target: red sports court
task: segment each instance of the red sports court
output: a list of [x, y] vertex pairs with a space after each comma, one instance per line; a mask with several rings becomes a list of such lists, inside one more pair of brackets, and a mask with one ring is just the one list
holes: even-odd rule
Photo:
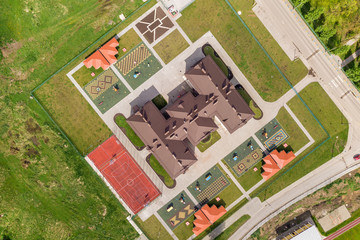
[[134, 213], [137, 213], [158, 196], [161, 194], [156, 187], [146, 175], [127, 151], [120, 143], [115, 136], [112, 136], [94, 150], [88, 156], [106, 179]]

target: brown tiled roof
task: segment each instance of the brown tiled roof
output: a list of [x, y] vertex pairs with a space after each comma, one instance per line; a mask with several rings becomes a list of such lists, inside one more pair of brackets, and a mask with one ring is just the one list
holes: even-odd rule
[[133, 129], [166, 170], [172, 178], [176, 178], [179, 174], [183, 173], [197, 160], [189, 144], [196, 145], [207, 135], [218, 128], [213, 119], [216, 115], [231, 134], [253, 117], [254, 114], [246, 103], [209, 55], [201, 61], [193, 68], [188, 71], [185, 75], [200, 95], [195, 96], [189, 92], [167, 107], [166, 111], [171, 118], [165, 119], [163, 115], [151, 101], [146, 103], [142, 108], [137, 110], [127, 121]]

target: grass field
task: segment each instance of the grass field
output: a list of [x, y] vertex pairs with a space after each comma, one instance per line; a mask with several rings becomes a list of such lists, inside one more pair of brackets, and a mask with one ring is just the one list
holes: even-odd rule
[[241, 17], [252, 32], [269, 54], [284, 74], [292, 83], [294, 85], [295, 82], [299, 82], [301, 79], [305, 77], [308, 71], [303, 63], [299, 60], [295, 61], [291, 61], [276, 41], [271, 35], [259, 19], [257, 18], [252, 10], [253, 4], [254, 6], [254, 1], [244, 0], [230, 0], [230, 2], [236, 11], [241, 10], [243, 14], [242, 13]]
[[[108, 39], [114, 34], [119, 32], [154, 4], [156, 1], [152, 1], [118, 27], [113, 30], [107, 35], [109, 37], [103, 39], [96, 45], [92, 47], [77, 59], [53, 77], [45, 84], [35, 92], [35, 95], [58, 124], [73, 142], [80, 152], [84, 154], [88, 153], [100, 143], [109, 137], [110, 131], [107, 127], [66, 76], [66, 73], [86, 58], [86, 56]], [[73, 50], [69, 56], [73, 56], [78, 52]], [[93, 40], [95, 40], [97, 35], [91, 35]], [[89, 46], [89, 42], [84, 46]]]
[[357, 226], [347, 231], [338, 237], [334, 239], [338, 240], [345, 240], [360, 239], [360, 225], [357, 225]]
[[248, 215], [244, 215], [237, 220], [224, 231], [213, 240], [226, 240], [238, 230], [246, 221], [250, 219], [250, 216]]
[[338, 154], [343, 150], [347, 140], [348, 128], [348, 122], [341, 112], [318, 83], [312, 83], [300, 92], [300, 95], [328, 132], [331, 138], [314, 151], [298, 164], [285, 174], [283, 175], [284, 172], [294, 165], [297, 161], [301, 159], [312, 150], [321, 143], [328, 137], [325, 132], [314, 119], [298, 97], [295, 97], [288, 102], [288, 105], [312, 136], [316, 142], [313, 145], [300, 155], [295, 158], [292, 162], [285, 167], [269, 180], [263, 184], [251, 194], [252, 197], [257, 196], [263, 201], [273, 195], [326, 162]]
[[156, 158], [152, 155], [151, 154], [149, 161], [150, 164], [152, 168], [156, 173], [164, 178], [164, 182], [166, 186], [170, 187], [174, 185], [174, 181], [160, 164]]
[[[52, 0], [46, 1], [12, 1], [4, 0], [0, 7], [0, 15], [2, 26], [0, 30], [0, 45], [7, 54], [0, 56], [1, 61], [0, 68], [1, 75], [0, 128], [0, 188], [1, 196], [0, 213], [5, 215], [0, 220], [0, 238], [11, 239], [112, 239], [122, 236], [134, 240], [138, 235], [126, 219], [127, 214], [118, 201], [84, 160], [74, 150], [70, 144], [60, 133], [36, 101], [29, 98], [30, 91], [112, 27], [110, 21], [119, 22], [118, 14], [122, 12], [127, 16], [144, 2], [140, 1], [116, 0], [109, 2], [100, 2], [95, 0], [83, 1], [66, 0], [61, 2]], [[107, 139], [110, 132], [81, 96], [64, 74], [84, 59], [84, 57], [61, 74], [54, 86], [50, 87], [57, 100], [50, 103], [58, 106], [47, 105], [55, 110], [63, 111], [62, 127], [74, 139], [78, 138], [78, 148], [87, 149], [90, 145], [96, 146], [99, 138]], [[151, 6], [155, 1], [145, 6]], [[6, 44], [12, 42], [11, 46]]]
[[302, 147], [309, 142], [309, 141], [305, 134], [304, 133], [295, 121], [284, 107], [282, 107], [279, 111], [277, 116], [275, 117], [289, 135], [290, 136], [285, 142], [292, 148], [294, 152], [298, 151]]
[[115, 121], [117, 125], [125, 130], [126, 135], [128, 138], [133, 144], [135, 146], [139, 148], [145, 146], [141, 139], [140, 139], [127, 122], [125, 117], [121, 115], [117, 115], [115, 118]]
[[[178, 237], [179, 240], [186, 240], [194, 234], [192, 230], [194, 226], [193, 223], [195, 217], [196, 216], [192, 215], [187, 220], [180, 224], [177, 228], [173, 230], [174, 234]], [[190, 223], [187, 227], [186, 222], [188, 222]]]
[[202, 141], [197, 145], [197, 148], [202, 152], [203, 152], [210, 147], [215, 143], [221, 138], [220, 134], [216, 131], [215, 131], [210, 134], [210, 139], [207, 140], [208, 137]]
[[[192, 41], [196, 40], [208, 31], [211, 31], [222, 46], [258, 92], [266, 101], [274, 101], [284, 94], [290, 88], [277, 69], [267, 57], [260, 47], [225, 1], [209, 0], [198, 0], [182, 11], [182, 16], [177, 21]], [[289, 76], [289, 81], [294, 85], [302, 78], [301, 74], [294, 74], [294, 78]], [[274, 47], [276, 43], [273, 39], [273, 43], [265, 47], [267, 49]], [[288, 66], [289, 70], [292, 67]]]
[[168, 63], [187, 48], [189, 45], [180, 32], [176, 29], [161, 41], [154, 46], [154, 49], [158, 54], [164, 62], [166, 64]]
[[162, 225], [157, 218], [153, 215], [145, 221], [144, 222], [137, 216], [133, 219], [135, 222], [145, 234], [149, 239], [156, 239], [160, 240], [165, 239], [170, 239], [172, 238], [170, 235]]
[[[0, 213], [5, 215], [0, 220], [0, 239], [112, 239], [121, 234], [129, 239], [135, 239], [138, 235], [126, 219], [127, 213], [119, 202], [83, 158], [79, 156], [67, 141], [59, 133], [35, 100], [30, 100], [28, 94], [16, 94], [6, 97], [5, 102], [0, 101], [1, 134], [3, 138], [0, 148], [0, 190], [1, 196]], [[12, 122], [16, 127], [10, 125]]]

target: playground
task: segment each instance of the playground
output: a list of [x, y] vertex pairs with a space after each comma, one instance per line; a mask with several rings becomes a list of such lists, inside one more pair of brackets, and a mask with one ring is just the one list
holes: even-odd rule
[[277, 147], [281, 144], [287, 139], [289, 138], [289, 136], [284, 129], [276, 119], [273, 119], [258, 131], [255, 134], [257, 138], [261, 141], [268, 150], [271, 150]]
[[158, 210], [158, 213], [167, 225], [173, 230], [189, 217], [194, 214], [195, 210], [194, 209], [195, 205], [184, 191], [182, 191], [170, 201], [164, 205], [161, 209]]
[[132, 88], [135, 89], [143, 83], [162, 68], [161, 64], [158, 61], [148, 48], [146, 47], [144, 43], [140, 43], [140, 44], [131, 50], [124, 56], [118, 60], [115, 64], [115, 66], [119, 71]]
[[198, 178], [195, 182], [188, 186], [188, 189], [190, 192], [196, 199], [200, 204], [200, 205], [204, 205], [205, 204], [211, 200], [228, 186], [230, 185], [230, 182], [216, 165], [210, 169], [204, 174]]
[[118, 102], [122, 99], [129, 94], [129, 90], [125, 86], [119, 79], [111, 69], [108, 69], [102, 73], [96, 78], [90, 82], [83, 88], [88, 95], [102, 113], [104, 113], [112, 107]]
[[263, 155], [262, 151], [256, 141], [251, 137], [237, 147], [230, 153], [225, 157], [224, 158], [224, 159], [226, 163], [232, 170], [236, 175], [238, 177], [239, 177], [243, 174], [250, 168], [262, 160]]
[[130, 209], [136, 214], [155, 198], [160, 195], [159, 191], [140, 168], [135, 161], [117, 139], [115, 136], [112, 136], [94, 150], [88, 156], [107, 181], [109, 182], [114, 189], [125, 202]]

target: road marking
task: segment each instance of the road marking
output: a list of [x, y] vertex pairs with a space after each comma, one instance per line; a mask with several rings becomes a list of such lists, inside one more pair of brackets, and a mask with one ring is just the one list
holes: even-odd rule
[[336, 82], [334, 78], [331, 82], [335, 87], [339, 87], [338, 86], [336, 83]]

